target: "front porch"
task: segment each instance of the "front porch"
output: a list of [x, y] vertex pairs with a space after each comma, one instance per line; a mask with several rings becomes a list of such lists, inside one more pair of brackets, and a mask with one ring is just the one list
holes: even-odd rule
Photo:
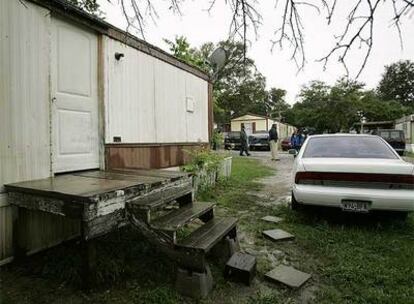
[[[209, 276], [209, 269], [206, 255], [216, 248], [231, 248], [221, 253], [228, 259], [237, 247], [236, 218], [214, 218], [214, 203], [193, 202], [193, 179], [188, 173], [160, 170], [115, 169], [110, 171], [89, 171], [65, 174], [43, 179], [10, 184], [6, 185], [10, 203], [21, 209], [46, 213], [79, 221], [83, 264], [82, 287], [87, 288], [92, 287], [97, 257], [93, 239], [126, 225], [130, 224], [151, 243], [178, 265], [179, 269], [185, 269], [190, 274], [194, 272]], [[183, 237], [180, 232], [186, 225], [193, 222], [198, 222], [192, 232]], [[15, 242], [15, 257], [27, 256], [28, 249], [19, 247], [19, 242]], [[13, 225], [20, 226], [18, 216]]]

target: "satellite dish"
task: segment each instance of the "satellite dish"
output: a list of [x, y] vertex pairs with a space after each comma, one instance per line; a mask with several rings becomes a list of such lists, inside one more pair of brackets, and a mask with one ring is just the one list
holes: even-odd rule
[[216, 72], [222, 68], [224, 66], [227, 59], [227, 54], [224, 48], [220, 47], [215, 50], [214, 51], [209, 58], [209, 61], [213, 68], [215, 72]]

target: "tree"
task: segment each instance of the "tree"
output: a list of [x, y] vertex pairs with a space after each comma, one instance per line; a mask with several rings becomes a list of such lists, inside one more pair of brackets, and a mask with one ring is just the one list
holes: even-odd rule
[[164, 39], [164, 42], [168, 45], [171, 52], [174, 56], [188, 63], [198, 67], [207, 72], [209, 72], [210, 68], [207, 60], [209, 55], [211, 54], [215, 45], [211, 43], [207, 43], [202, 46], [200, 50], [195, 48], [191, 48], [185, 36], [180, 36], [175, 38], [175, 41], [171, 41], [167, 39]]
[[307, 86], [303, 87], [299, 95], [300, 100], [287, 113], [288, 121], [294, 125], [301, 127], [313, 127], [319, 132], [336, 132], [347, 131], [364, 116], [369, 121], [395, 120], [406, 113], [406, 109], [402, 105], [395, 101], [383, 101], [374, 90], [365, 90], [365, 85], [360, 82], [346, 78], [341, 78], [333, 86], [329, 86], [322, 82], [318, 81], [313, 81]]
[[291, 124], [300, 127], [314, 127], [319, 132], [323, 132], [329, 128], [329, 118], [327, 115], [330, 87], [323, 82], [319, 81], [312, 81], [309, 85], [302, 87], [302, 88], [299, 94], [299, 102], [295, 103], [289, 112], [287, 121]]
[[382, 76], [382, 78], [378, 86], [378, 93], [380, 97], [384, 100], [392, 100], [397, 101], [403, 105], [414, 109], [414, 61], [404, 60], [406, 61], [399, 61], [390, 65], [385, 67], [385, 72]]
[[[414, 0], [357, 0], [347, 7], [339, 10], [339, 0], [284, 0], [277, 1], [275, 6], [276, 14], [282, 17], [274, 19], [275, 29], [272, 41], [273, 45], [282, 47], [286, 44], [292, 50], [291, 57], [297, 65], [298, 69], [302, 69], [306, 63], [304, 25], [302, 20], [303, 14], [309, 14], [309, 9], [313, 10], [331, 26], [340, 30], [335, 33], [332, 48], [319, 61], [323, 63], [325, 67], [332, 57], [342, 63], [348, 76], [348, 69], [347, 60], [352, 50], [356, 49], [362, 51], [360, 63], [356, 78], [360, 75], [368, 60], [374, 46], [374, 33], [378, 26], [375, 20], [382, 6], [394, 13], [391, 22], [394, 26], [402, 44], [403, 38], [401, 27], [404, 20], [410, 18], [414, 10]], [[230, 28], [230, 40], [238, 39], [242, 42], [244, 56], [247, 52], [247, 46], [252, 37], [256, 38], [258, 29], [263, 22], [258, 0], [226, 0], [226, 4], [233, 14], [229, 20]], [[145, 29], [147, 20], [156, 19], [159, 6], [163, 5], [168, 8], [174, 13], [181, 15], [181, 6], [186, 0], [169, 0], [165, 1], [143, 0], [119, 0], [123, 14], [128, 24], [128, 28], [134, 28], [145, 40]], [[82, 7], [89, 9], [89, 3], [94, 4], [97, 0], [70, 0], [76, 3], [80, 3]], [[211, 12], [218, 0], [208, 0], [203, 3], [208, 7], [207, 11]], [[335, 21], [346, 19], [345, 23], [335, 24]]]
[[87, 12], [96, 16], [102, 17], [102, 12], [100, 9], [100, 7], [96, 0], [67, 0], [71, 3], [86, 11]]
[[360, 101], [360, 113], [370, 121], [385, 121], [394, 120], [401, 117], [407, 113], [407, 109], [398, 102], [393, 100], [389, 101], [385, 101], [381, 99], [375, 91], [371, 90], [366, 92]]
[[269, 91], [269, 99], [267, 103], [267, 113], [270, 113], [270, 116], [275, 118], [282, 119], [286, 118], [287, 113], [291, 106], [286, 102], [285, 98], [286, 94], [286, 90], [278, 88], [271, 88]]

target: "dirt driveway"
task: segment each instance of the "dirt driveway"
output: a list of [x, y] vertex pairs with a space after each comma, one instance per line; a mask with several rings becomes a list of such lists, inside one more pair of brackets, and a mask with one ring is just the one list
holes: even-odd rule
[[275, 175], [267, 177], [259, 180], [264, 186], [263, 190], [260, 191], [263, 193], [267, 193], [270, 199], [274, 204], [286, 202], [286, 201], [290, 200], [290, 194], [292, 186], [293, 179], [292, 178], [292, 168], [294, 160], [294, 157], [285, 152], [279, 154], [279, 161], [271, 161], [269, 152], [252, 152], [252, 157], [259, 159], [263, 164], [267, 166], [275, 169]]
[[[282, 265], [291, 266], [304, 271], [312, 272], [312, 268], [318, 264], [313, 257], [309, 256], [302, 250], [298, 246], [295, 240], [279, 242], [275, 243], [262, 237], [262, 231], [268, 229], [273, 229], [278, 228], [278, 224], [263, 222], [260, 218], [266, 215], [271, 215], [278, 216], [277, 211], [279, 206], [288, 206], [290, 202], [292, 182], [292, 169], [294, 157], [285, 152], [279, 154], [280, 161], [271, 161], [270, 156], [270, 152], [260, 152], [252, 151], [250, 157], [243, 157], [247, 159], [251, 158], [259, 160], [264, 165], [272, 169], [272, 175], [254, 180], [263, 186], [258, 190], [251, 190], [246, 192], [247, 199], [251, 205], [245, 208], [240, 208], [236, 215], [240, 219], [239, 228], [239, 239], [242, 250], [257, 257], [258, 263], [258, 275], [252, 287], [248, 292], [253, 293], [258, 291], [263, 295], [276, 292], [289, 303], [309, 303], [313, 301], [318, 284], [318, 279], [316, 276], [304, 286], [298, 290], [290, 290], [279, 284], [275, 285], [264, 280], [264, 274], [278, 265]], [[213, 297], [213, 301], [221, 302], [218, 298]], [[307, 261], [305, 266], [301, 261]], [[239, 154], [237, 152], [233, 152], [235, 156]]]

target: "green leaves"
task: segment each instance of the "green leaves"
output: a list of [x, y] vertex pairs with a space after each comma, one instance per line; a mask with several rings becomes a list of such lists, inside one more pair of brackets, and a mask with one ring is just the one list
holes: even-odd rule
[[399, 61], [390, 65], [385, 67], [385, 71], [380, 82], [378, 86], [378, 93], [380, 97], [384, 100], [394, 100], [405, 106], [412, 107], [410, 108], [414, 109], [414, 62], [409, 60], [405, 60], [403, 61]]
[[377, 121], [392, 120], [402, 117], [408, 110], [399, 103], [393, 100], [389, 101], [382, 100], [374, 90], [365, 90], [365, 86], [363, 83], [345, 78], [341, 78], [332, 87], [320, 81], [313, 81], [308, 86], [304, 86], [299, 94], [300, 102], [296, 103], [288, 114], [288, 122], [294, 125], [304, 127], [312, 127], [316, 128], [317, 132], [334, 132], [349, 131], [355, 123], [359, 122], [362, 116], [369, 121]]

